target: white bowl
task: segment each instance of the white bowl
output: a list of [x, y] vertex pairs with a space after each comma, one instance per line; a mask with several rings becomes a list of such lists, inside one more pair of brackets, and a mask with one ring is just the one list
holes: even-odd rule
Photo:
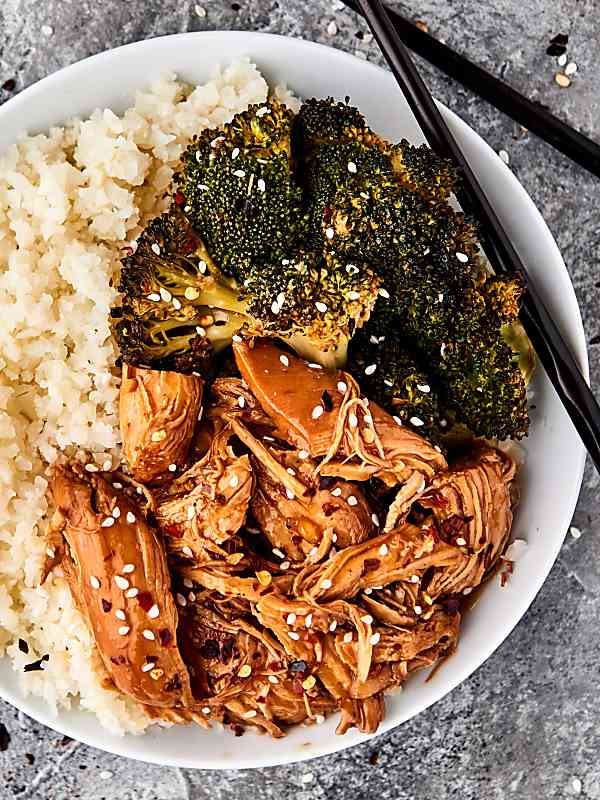
[[[423, 141], [415, 120], [389, 73], [338, 50], [300, 40], [252, 33], [215, 32], [177, 35], [140, 42], [94, 56], [58, 72], [26, 90], [0, 108], [0, 153], [23, 132], [41, 132], [75, 115], [86, 116], [97, 107], [108, 107], [119, 113], [131, 105], [134, 92], [168, 70], [195, 84], [206, 79], [213, 65], [249, 55], [271, 82], [286, 82], [300, 96], [350, 96], [376, 130], [390, 138]], [[503, 641], [528, 608], [553, 565], [574, 510], [581, 482], [586, 453], [546, 376], [539, 371], [536, 377], [532, 432], [525, 444], [528, 459], [521, 474], [522, 500], [514, 523], [514, 535], [530, 543], [506, 588], [492, 581], [464, 621], [457, 653], [426, 683], [426, 672], [413, 677], [402, 692], [388, 696], [386, 716], [379, 733], [397, 726], [437, 701], [477, 669]], [[358, 731], [335, 737], [335, 716], [320, 726], [295, 728], [285, 739], [274, 741], [249, 733], [239, 739], [217, 726], [210, 732], [188, 727], [156, 730], [145, 735], [118, 737], [105, 732], [91, 714], [78, 711], [61, 712], [55, 718], [40, 699], [22, 696], [8, 660], [0, 660], [0, 695], [22, 711], [61, 733], [110, 752], [165, 765], [217, 769], [259, 767], [282, 764], [328, 754], [366, 740]], [[528, 195], [492, 149], [454, 113], [442, 106], [443, 114], [461, 145], [564, 334], [587, 375], [587, 358], [583, 328], [574, 292], [563, 261], [552, 236]], [[527, 653], [516, 653], [515, 658], [527, 658]]]

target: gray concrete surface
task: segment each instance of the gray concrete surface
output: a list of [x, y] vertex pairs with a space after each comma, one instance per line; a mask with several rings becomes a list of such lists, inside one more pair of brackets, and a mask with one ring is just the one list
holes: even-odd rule
[[[202, 773], [154, 767], [122, 760], [59, 737], [0, 702], [0, 717], [11, 738], [0, 757], [0, 798], [24, 797], [37, 800], [92, 797], [99, 800], [183, 800], [193, 798], [268, 800], [288, 797], [303, 800], [327, 798], [395, 800], [496, 800], [507, 798], [554, 800], [577, 797], [600, 799], [600, 721], [599, 664], [600, 560], [598, 478], [589, 467], [574, 522], [584, 534], [577, 540], [568, 535], [561, 554], [543, 590], [513, 634], [476, 674], [441, 702], [401, 728], [353, 751], [296, 766], [239, 773]], [[48, 73], [95, 52], [146, 37], [199, 29], [255, 29], [314, 39], [379, 60], [375, 44], [362, 37], [366, 28], [333, 0], [239, 0], [239, 5], [219, 0], [199, 0], [207, 15], [201, 18], [190, 0], [1, 0], [0, 5], [0, 84], [14, 78], [15, 90], [0, 90], [0, 102]], [[597, 0], [423, 0], [418, 4], [396, 3], [406, 14], [428, 21], [431, 31], [590, 135], [600, 138], [600, 64], [598, 57], [600, 26]], [[565, 257], [582, 308], [588, 340], [600, 333], [598, 256], [600, 251], [599, 182], [485, 104], [427, 67], [424, 71], [436, 95], [457, 111], [496, 148], [508, 151], [511, 166], [542, 212]], [[560, 89], [553, 81], [557, 61], [544, 53], [552, 34], [569, 33], [569, 55], [580, 67], [569, 89]], [[592, 377], [596, 386], [600, 377], [600, 345], [590, 345]]]

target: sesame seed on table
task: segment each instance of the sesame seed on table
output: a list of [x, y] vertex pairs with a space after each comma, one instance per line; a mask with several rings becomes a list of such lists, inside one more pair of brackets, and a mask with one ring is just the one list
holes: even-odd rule
[[[147, 800], [192, 800], [213, 796], [226, 800], [276, 800], [281, 797], [357, 800], [521, 798], [525, 800], [562, 800], [566, 798], [600, 798], [600, 696], [597, 690], [597, 655], [600, 645], [600, 541], [593, 535], [600, 525], [598, 479], [589, 466], [572, 527], [555, 567], [530, 610], [499, 650], [473, 675], [447, 697], [401, 727], [357, 748], [303, 764], [240, 773], [194, 772], [127, 761], [60, 736], [0, 701], [0, 799], [59, 800], [66, 797], [143, 798]], [[59, 0], [4, 0], [0, 5], [0, 104], [38, 79], [95, 52], [140, 39], [188, 30], [231, 29], [261, 30], [313, 39], [381, 64], [377, 49], [365, 26], [337, 0], [198, 0], [105, 0], [101, 3], [66, 3]], [[600, 139], [600, 62], [597, 51], [600, 23], [595, 0], [494, 0], [493, 4], [470, 0], [405, 0], [392, 3], [402, 14], [419, 20], [430, 32], [595, 139]], [[487, 140], [531, 194], [559, 244], [575, 286], [590, 347], [592, 386], [600, 377], [600, 324], [598, 320], [600, 228], [597, 211], [600, 183], [469, 92], [425, 65], [424, 74], [436, 96], [455, 110]], [[130, 565], [123, 565], [118, 586], [129, 599], [138, 594], [128, 579]], [[143, 636], [153, 641], [151, 606]], [[546, 53], [556, 34], [569, 34], [566, 47], [557, 42]], [[123, 637], [130, 630], [114, 609]], [[239, 677], [250, 677], [253, 668], [244, 664]], [[160, 678], [152, 661], [143, 669]], [[103, 524], [114, 526], [116, 508]], [[174, 300], [152, 293], [153, 302]], [[87, 464], [88, 472], [98, 472], [101, 465]], [[186, 596], [177, 594], [177, 604], [186, 606]], [[90, 586], [100, 588], [98, 578], [90, 576]], [[263, 193], [267, 188], [261, 178], [256, 187]], [[376, 646], [379, 634], [373, 633], [369, 642]], [[344, 395], [347, 388], [341, 381], [337, 390]]]

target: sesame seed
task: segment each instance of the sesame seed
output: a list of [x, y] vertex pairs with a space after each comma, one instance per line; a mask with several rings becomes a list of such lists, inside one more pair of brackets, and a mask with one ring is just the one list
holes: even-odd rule
[[416, 615], [418, 615], [422, 614], [422, 607], [418, 605], [415, 605], [414, 607], [414, 611]]
[[155, 635], [151, 630], [147, 629], [145, 629], [142, 633], [143, 637], [151, 641], [155, 640]]
[[190, 591], [188, 595], [188, 598], [190, 602], [195, 602], [196, 600], [196, 595], [195, 593]]
[[389, 546], [385, 543], [384, 543], [379, 547], [379, 551], [378, 551], [380, 555], [384, 556], [388, 555], [389, 551]]
[[338, 538], [336, 533], [335, 532], [332, 536], [332, 542], [336, 543]]
[[309, 675], [303, 682], [302, 684], [303, 688], [307, 691], [309, 691], [314, 687], [316, 683], [316, 679], [314, 675]]
[[459, 252], [456, 253], [456, 258], [462, 263], [467, 263], [469, 259], [467, 255], [463, 253]]
[[380, 524], [379, 518], [378, 518], [377, 514], [373, 513], [371, 516], [372, 522], [375, 524], [373, 525], [379, 526]]
[[240, 169], [234, 171], [233, 175], [240, 178], [244, 178], [246, 176], [246, 172], [244, 170]]
[[348, 388], [347, 384], [343, 381], [339, 381], [337, 384], [337, 388], [340, 393], [345, 394]]
[[161, 299], [160, 294], [156, 293], [152, 293], [148, 294], [147, 299], [154, 302], [160, 302]]
[[274, 675], [269, 675], [268, 678], [269, 682], [275, 685], [279, 683], [279, 679]]
[[467, 542], [466, 541], [463, 537], [458, 537], [456, 540], [456, 544], [459, 546], [465, 546]]
[[372, 364], [368, 366], [367, 366], [364, 371], [367, 376], [373, 375], [377, 368], [377, 364]]
[[373, 590], [371, 587], [367, 587], [364, 591], [365, 594], [367, 595], [371, 595]]
[[180, 310], [182, 306], [181, 301], [177, 298], [173, 298], [172, 303], [174, 309], [176, 310]]
[[332, 240], [334, 237], [334, 229], [330, 227], [326, 229], [326, 235], [327, 239]]
[[393, 418], [393, 419], [399, 427], [403, 425], [402, 421], [398, 416], [394, 415]]
[[358, 500], [357, 499], [354, 495], [350, 495], [347, 499], [348, 505], [352, 506], [356, 506], [358, 504]]
[[372, 634], [369, 640], [370, 644], [372, 645], [376, 645], [380, 642], [381, 636], [379, 632], [375, 632], [377, 633]]
[[189, 557], [193, 557], [193, 553], [192, 549], [188, 546], [184, 546], [182, 549], [183, 554]]
[[187, 601], [185, 597], [185, 596], [180, 593], [176, 593], [176, 599], [179, 606], [184, 607], [187, 605]]
[[312, 624], [312, 621], [313, 617], [312, 613], [310, 613], [306, 616], [305, 621], [305, 626], [306, 628], [310, 628]]
[[378, 294], [379, 292], [379, 296], [385, 299], [390, 299], [390, 295], [388, 291], [384, 288], [380, 288]]
[[161, 299], [166, 302], [170, 302], [172, 299], [172, 295], [168, 290], [163, 287], [161, 287], [159, 291], [160, 293]]
[[205, 273], [207, 269], [207, 264], [205, 260], [200, 260], [198, 264], [198, 269], [201, 274]]
[[285, 558], [285, 556], [283, 552], [278, 548], [273, 548], [272, 550], [273, 554], [280, 558]]
[[257, 711], [253, 709], [251, 709], [243, 714], [243, 717], [247, 719], [253, 718], [257, 716]]
[[104, 519], [101, 524], [101, 527], [107, 528], [113, 526], [115, 521], [113, 517], [112, 516]]
[[120, 508], [117, 506], [116, 505], [112, 512], [112, 516], [116, 519], [118, 519], [120, 517], [121, 511], [120, 513]]
[[353, 174], [357, 174], [357, 166], [354, 162], [350, 161], [347, 165], [348, 171]]
[[330, 624], [329, 626], [329, 630], [330, 632], [334, 632], [336, 630], [337, 626], [337, 620], [333, 620]]
[[316, 307], [319, 312], [324, 313], [327, 311], [327, 305], [321, 301], [317, 301], [315, 304]]
[[564, 67], [566, 65], [567, 61], [567, 53], [563, 53], [558, 57], [557, 62], [558, 66]]
[[417, 389], [422, 392], [425, 393], [430, 393], [431, 389], [431, 387], [427, 384], [417, 384]]
[[190, 521], [194, 519], [196, 515], [196, 510], [194, 506], [193, 505], [188, 507], [187, 512], [187, 520]]
[[305, 450], [302, 450], [298, 451], [298, 458], [302, 460], [305, 460], [309, 458], [309, 453]]
[[96, 465], [92, 463], [89, 463], [85, 465], [85, 470], [91, 473], [94, 473], [99, 471], [99, 469]]
[[286, 495], [289, 500], [293, 500], [295, 498], [295, 494], [291, 489], [287, 488], [286, 489]]
[[276, 300], [271, 304], [271, 310], [273, 314], [279, 314], [280, 310], [279, 306]]
[[128, 589], [129, 585], [129, 581], [125, 578], [120, 575], [115, 575], [114, 580], [117, 586], [122, 590], [124, 590]]
[[233, 475], [229, 480], [229, 484], [231, 488], [235, 488], [237, 487], [239, 483], [239, 479], [237, 475]]
[[353, 641], [353, 636], [352, 632], [349, 632], [344, 635], [343, 640], [344, 643], [349, 643]]
[[122, 626], [118, 627], [118, 631], [117, 629], [118, 634], [123, 636], [128, 634], [130, 630], [130, 626], [124, 625], [126, 626]]
[[280, 355], [279, 359], [281, 363], [284, 367], [288, 367], [289, 365], [289, 361], [288, 357], [284, 354]]
[[231, 155], [232, 160], [234, 160], [238, 157], [240, 153], [240, 149], [237, 147], [235, 147], [232, 152]]
[[110, 471], [112, 467], [112, 463], [110, 459], [107, 459], [107, 460], [103, 462], [102, 468], [104, 472]]
[[412, 416], [409, 421], [413, 426], [418, 427], [423, 426], [424, 424], [423, 420], [415, 416]]
[[125, 597], [129, 598], [133, 598], [136, 597], [139, 592], [138, 588], [134, 587], [132, 587], [125, 592]]
[[318, 405], [314, 407], [312, 411], [312, 415], [311, 415], [313, 419], [317, 419], [322, 416], [322, 415], [324, 411], [323, 407], [320, 405]]
[[258, 190], [262, 193], [264, 193], [266, 189], [266, 184], [264, 180], [265, 179], [260, 178], [257, 182], [257, 186]]
[[330, 589], [332, 586], [332, 581], [329, 579], [324, 579], [321, 583], [321, 588], [324, 589]]
[[295, 470], [293, 468], [289, 467], [286, 470], [290, 475], [295, 476], [296, 474]]
[[498, 150], [498, 154], [500, 158], [503, 162], [504, 163], [508, 165], [510, 160], [509, 153], [504, 149]]
[[280, 564], [281, 569], [286, 570], [290, 567], [290, 561], [286, 561], [288, 560], [285, 561]]
[[174, 472], [177, 470], [177, 466], [175, 463], [171, 463], [170, 465], [169, 463], [168, 469], [170, 472]]
[[318, 724], [323, 724], [325, 721], [325, 716], [321, 714], [317, 714], [316, 716], [315, 714], [315, 722]]
[[277, 302], [280, 308], [283, 307], [285, 300], [285, 294], [284, 292], [280, 292], [277, 296]]
[[270, 109], [269, 108], [268, 106], [264, 106], [257, 110], [256, 115], [257, 117], [261, 117], [268, 113]]
[[130, 511], [128, 511], [126, 517], [126, 521], [130, 524], [132, 524], [136, 522], [136, 518], [134, 514]]
[[359, 270], [356, 266], [352, 264], [348, 264], [347, 266], [346, 264], [346, 272], [351, 275], [358, 274]]
[[332, 496], [337, 497], [341, 496], [342, 492], [342, 491], [341, 487], [336, 487], [331, 491]]
[[151, 435], [151, 441], [154, 442], [159, 442], [165, 439], [167, 435], [166, 431], [164, 429], [153, 432]]
[[152, 619], [156, 619], [159, 615], [159, 608], [157, 604], [155, 604], [149, 609], [148, 614], [148, 616]]
[[327, 28], [327, 32], [328, 36], [333, 37], [337, 34], [338, 30], [337, 24], [336, 24], [335, 20], [331, 20], [328, 25]]
[[300, 635], [297, 633], [293, 631], [288, 631], [288, 634], [289, 638], [295, 641], [299, 640], [300, 639]]
[[317, 546], [313, 546], [309, 552], [309, 557], [313, 557], [317, 555], [318, 551], [318, 547]]
[[368, 414], [363, 417], [363, 421], [368, 424], [370, 425], [373, 424], [373, 417], [369, 414]]
[[100, 581], [99, 580], [96, 576], [91, 576], [90, 579], [90, 584], [93, 589], [99, 589], [101, 585]]
[[410, 580], [411, 583], [419, 583], [420, 579], [418, 575], [412, 575], [409, 580]]
[[574, 75], [577, 71], [578, 70], [578, 66], [575, 62], [571, 62], [566, 65], [564, 72], [568, 76]]
[[232, 339], [233, 342], [238, 343], [242, 342], [242, 337], [237, 334], [233, 334]]
[[141, 671], [144, 673], [151, 671], [155, 666], [156, 661], [151, 661], [146, 663], [141, 667]]
[[313, 362], [309, 362], [307, 366], [311, 369], [318, 369], [318, 370], [322, 369], [322, 365]]
[[193, 588], [194, 584], [193, 583], [190, 579], [186, 578], [184, 578], [183, 583], [184, 586], [189, 589]]
[[205, 706], [202, 709], [202, 713], [205, 715], [209, 715], [211, 711], [210, 708], [211, 707]]
[[159, 245], [157, 243], [153, 243], [151, 246], [152, 251], [157, 255], [159, 255], [161, 254], [161, 250]]
[[348, 299], [352, 301], [354, 301], [359, 300], [361, 296], [359, 292], [353, 290], [348, 293]]
[[576, 540], [580, 538], [582, 534], [582, 531], [578, 528], [574, 526], [571, 526], [569, 530], [570, 535]]
[[[198, 189], [202, 191], [207, 191], [209, 190], [209, 186], [205, 184], [199, 183], [198, 185]], [[210, 158], [212, 159], [212, 154]]]
[[122, 621], [125, 621], [126, 617], [125, 612], [120, 609], [116, 609], [115, 614], [116, 618]]
[[350, 415], [349, 413], [348, 421], [351, 428], [356, 428], [358, 425], [358, 419], [356, 415], [357, 414], [352, 413]]
[[132, 563], [126, 563], [122, 568], [122, 573], [126, 574], [134, 572], [136, 566]]

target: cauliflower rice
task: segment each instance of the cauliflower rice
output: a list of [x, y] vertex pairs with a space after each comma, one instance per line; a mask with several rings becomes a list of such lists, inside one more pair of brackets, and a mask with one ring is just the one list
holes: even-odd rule
[[[45, 547], [47, 468], [63, 450], [95, 462], [104, 469], [118, 467], [121, 458], [117, 415], [119, 378], [114, 366], [117, 351], [110, 331], [109, 310], [118, 296], [112, 285], [123, 249], [133, 243], [148, 220], [166, 209], [165, 194], [180, 156], [192, 134], [224, 124], [250, 104], [265, 102], [270, 88], [254, 65], [245, 60], [216, 71], [207, 83], [192, 89], [169, 74], [136, 96], [134, 105], [119, 117], [108, 109], [95, 111], [87, 121], [75, 120], [44, 135], [24, 137], [0, 158], [0, 655], [7, 654], [18, 672], [22, 691], [43, 697], [54, 710], [76, 704], [97, 714], [103, 724], [113, 732], [141, 732], [150, 722], [133, 701], [103, 686], [106, 676], [88, 630], [58, 568], [41, 588], [36, 585]], [[46, 653], [50, 656], [43, 671], [23, 672], [23, 667]], [[275, 95], [297, 111], [297, 101], [283, 88], [276, 88]], [[29, 653], [20, 651], [18, 639], [27, 641]]]

